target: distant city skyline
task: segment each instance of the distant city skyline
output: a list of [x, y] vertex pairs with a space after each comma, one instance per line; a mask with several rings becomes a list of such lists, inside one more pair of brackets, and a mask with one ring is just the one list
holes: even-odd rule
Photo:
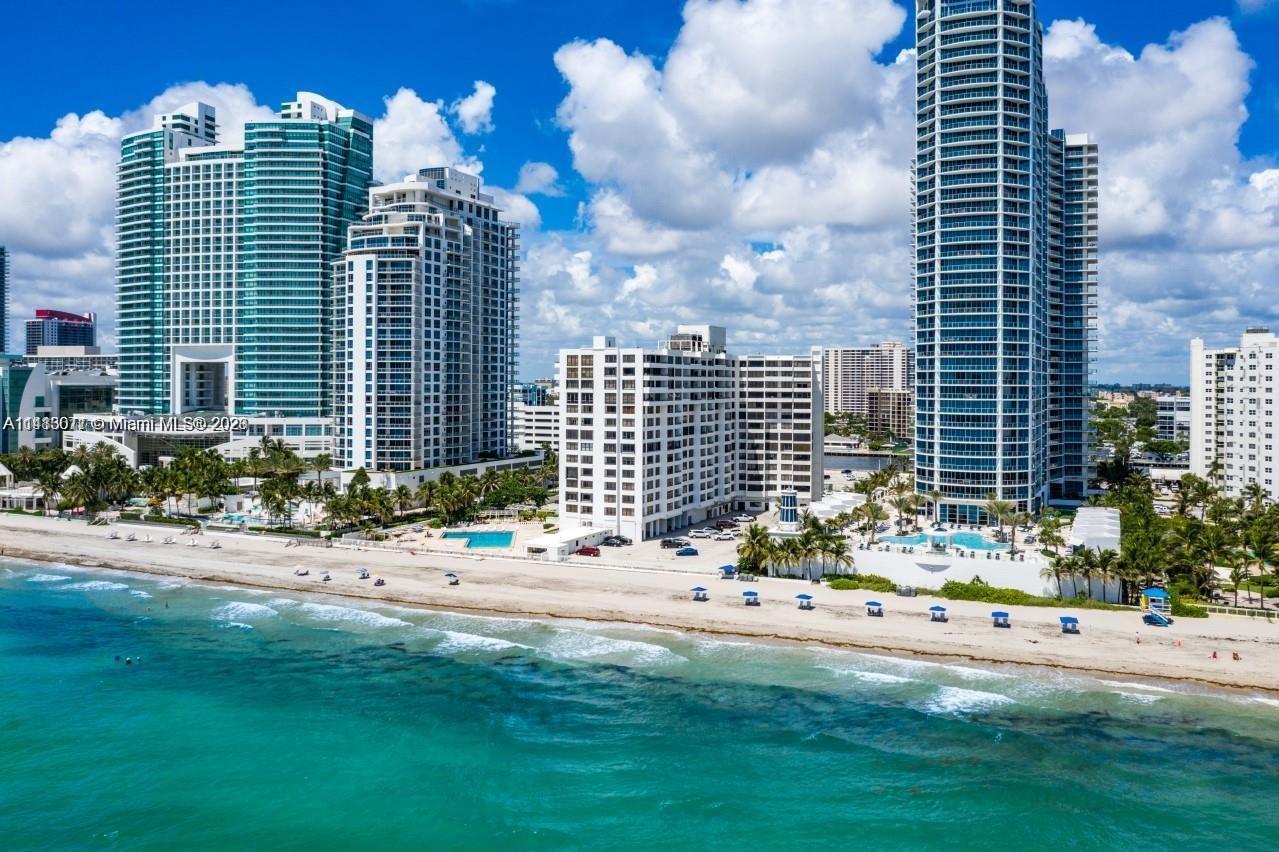
[[[236, 25], [234, 13], [201, 19], [201, 29], [225, 48], [210, 54], [143, 53], [122, 59], [115, 45], [125, 40], [162, 45], [185, 25], [183, 12], [123, 23], [104, 8], [85, 5], [78, 32], [55, 32], [69, 60], [52, 69], [32, 52], [56, 36], [36, 9], [13, 9], [9, 24], [28, 35], [0, 58], [6, 78], [16, 81], [0, 120], [0, 241], [11, 250], [14, 318], [38, 307], [98, 312], [104, 349], [117, 347], [112, 287], [114, 165], [122, 135], [146, 128], [151, 114], [197, 99], [215, 104], [226, 129], [264, 117], [299, 88], [317, 89], [374, 118], [377, 179], [395, 181], [425, 165], [456, 165], [480, 174], [510, 219], [523, 225], [521, 377], [547, 373], [559, 345], [605, 325], [623, 342], [650, 345], [671, 322], [720, 321], [734, 329], [740, 350], [787, 352], [819, 346], [854, 346], [910, 336], [908, 195], [902, 188], [913, 150], [912, 45], [913, 2], [845, 0], [805, 11], [795, 4], [755, 0], [743, 4], [656, 2], [638, 17], [626, 3], [470, 3], [439, 11], [439, 25], [481, 36], [488, 50], [478, 55], [466, 40], [444, 45], [430, 75], [406, 55], [368, 64], [335, 63], [289, 42], [264, 51], [218, 35]], [[1100, 304], [1098, 381], [1185, 381], [1189, 338], [1226, 345], [1242, 325], [1279, 322], [1268, 290], [1279, 277], [1279, 170], [1274, 167], [1279, 129], [1279, 64], [1267, 48], [1279, 38], [1279, 16], [1271, 4], [1225, 0], [1107, 3], [1096, 0], [1043, 0], [1046, 81], [1054, 92], [1050, 125], [1088, 128], [1105, 154], [1100, 269], [1106, 285]], [[287, 10], [259, 9], [264, 27], [288, 17]]]

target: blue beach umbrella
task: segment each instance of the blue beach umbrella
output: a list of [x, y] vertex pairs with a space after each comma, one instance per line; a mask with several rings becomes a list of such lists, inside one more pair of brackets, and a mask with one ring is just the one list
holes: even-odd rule
[[1077, 617], [1069, 616], [1061, 616], [1060, 619], [1061, 624], [1065, 625], [1068, 624], [1078, 624], [1079, 622]]
[[458, 576], [454, 573], [451, 572], [444, 575], [447, 578], [454, 578]]
[[868, 607], [878, 608], [882, 606], [881, 602], [873, 601], [869, 601], [864, 605]]
[[811, 595], [803, 593], [796, 595], [796, 599], [801, 600], [812, 600], [813, 598]]
[[741, 594], [745, 597], [756, 597], [758, 594], [758, 592], [753, 590], [746, 590]]
[[1010, 617], [1009, 613], [1001, 611], [992, 612], [992, 618], [1008, 618]]
[[694, 587], [689, 591], [696, 592], [704, 592], [708, 590], [704, 588], [699, 586], [698, 587]]
[[935, 605], [929, 608], [929, 612], [945, 612], [946, 608], [939, 605]]

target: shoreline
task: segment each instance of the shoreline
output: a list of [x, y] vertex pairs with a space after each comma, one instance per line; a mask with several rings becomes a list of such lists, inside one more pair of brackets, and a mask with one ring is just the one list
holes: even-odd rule
[[[875, 593], [817, 591], [817, 611], [803, 613], [790, 605], [796, 592], [813, 590], [806, 582], [769, 578], [750, 584], [765, 599], [765, 607], [746, 607], [734, 602], [747, 585], [732, 581], [705, 582], [716, 602], [699, 605], [688, 600], [687, 587], [714, 575], [632, 572], [568, 563], [530, 563], [486, 555], [451, 566], [448, 555], [424, 554], [416, 556], [378, 551], [286, 549], [278, 542], [234, 536], [222, 537], [222, 550], [107, 540], [102, 527], [28, 516], [0, 516], [0, 558], [217, 583], [257, 590], [301, 592], [432, 610], [547, 620], [570, 620], [648, 627], [768, 643], [815, 645], [894, 656], [1055, 669], [1093, 676], [1134, 676], [1162, 682], [1192, 683], [1216, 689], [1279, 692], [1279, 628], [1263, 620], [1221, 616], [1204, 619], [1179, 619], [1172, 628], [1144, 628], [1134, 614], [1075, 609], [1085, 626], [1082, 636], [1061, 636], [1056, 618], [1070, 609], [1012, 607], [1014, 629], [999, 631], [989, 625], [990, 604], [942, 600], [952, 618], [945, 624], [928, 622], [927, 607], [937, 599], [887, 597], [886, 618], [866, 618], [862, 601]], [[385, 587], [366, 585], [350, 577], [356, 564], [388, 579]], [[462, 586], [448, 587], [441, 574], [452, 569], [464, 574]], [[303, 563], [316, 575], [297, 579], [290, 571]], [[321, 584], [318, 574], [333, 571], [335, 583]], [[784, 610], [775, 600], [784, 594]]]

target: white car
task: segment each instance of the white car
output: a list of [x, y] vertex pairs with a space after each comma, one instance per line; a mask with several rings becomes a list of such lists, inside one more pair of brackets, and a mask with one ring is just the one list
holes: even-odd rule
[[739, 523], [753, 523], [756, 519], [752, 516], [744, 514], [740, 514], [732, 518], [733, 521]]
[[714, 530], [704, 529], [695, 529], [688, 533], [688, 538], [710, 538], [714, 534]]
[[718, 541], [731, 541], [735, 539], [735, 534], [729, 530], [716, 534], [713, 538]]

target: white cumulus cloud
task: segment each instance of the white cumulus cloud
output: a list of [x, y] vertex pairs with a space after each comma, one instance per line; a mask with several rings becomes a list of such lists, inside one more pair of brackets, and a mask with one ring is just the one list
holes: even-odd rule
[[482, 80], [475, 80], [472, 93], [453, 102], [449, 110], [456, 116], [463, 131], [468, 134], [491, 132], [494, 128], [492, 120], [492, 112], [497, 89], [494, 86]]

